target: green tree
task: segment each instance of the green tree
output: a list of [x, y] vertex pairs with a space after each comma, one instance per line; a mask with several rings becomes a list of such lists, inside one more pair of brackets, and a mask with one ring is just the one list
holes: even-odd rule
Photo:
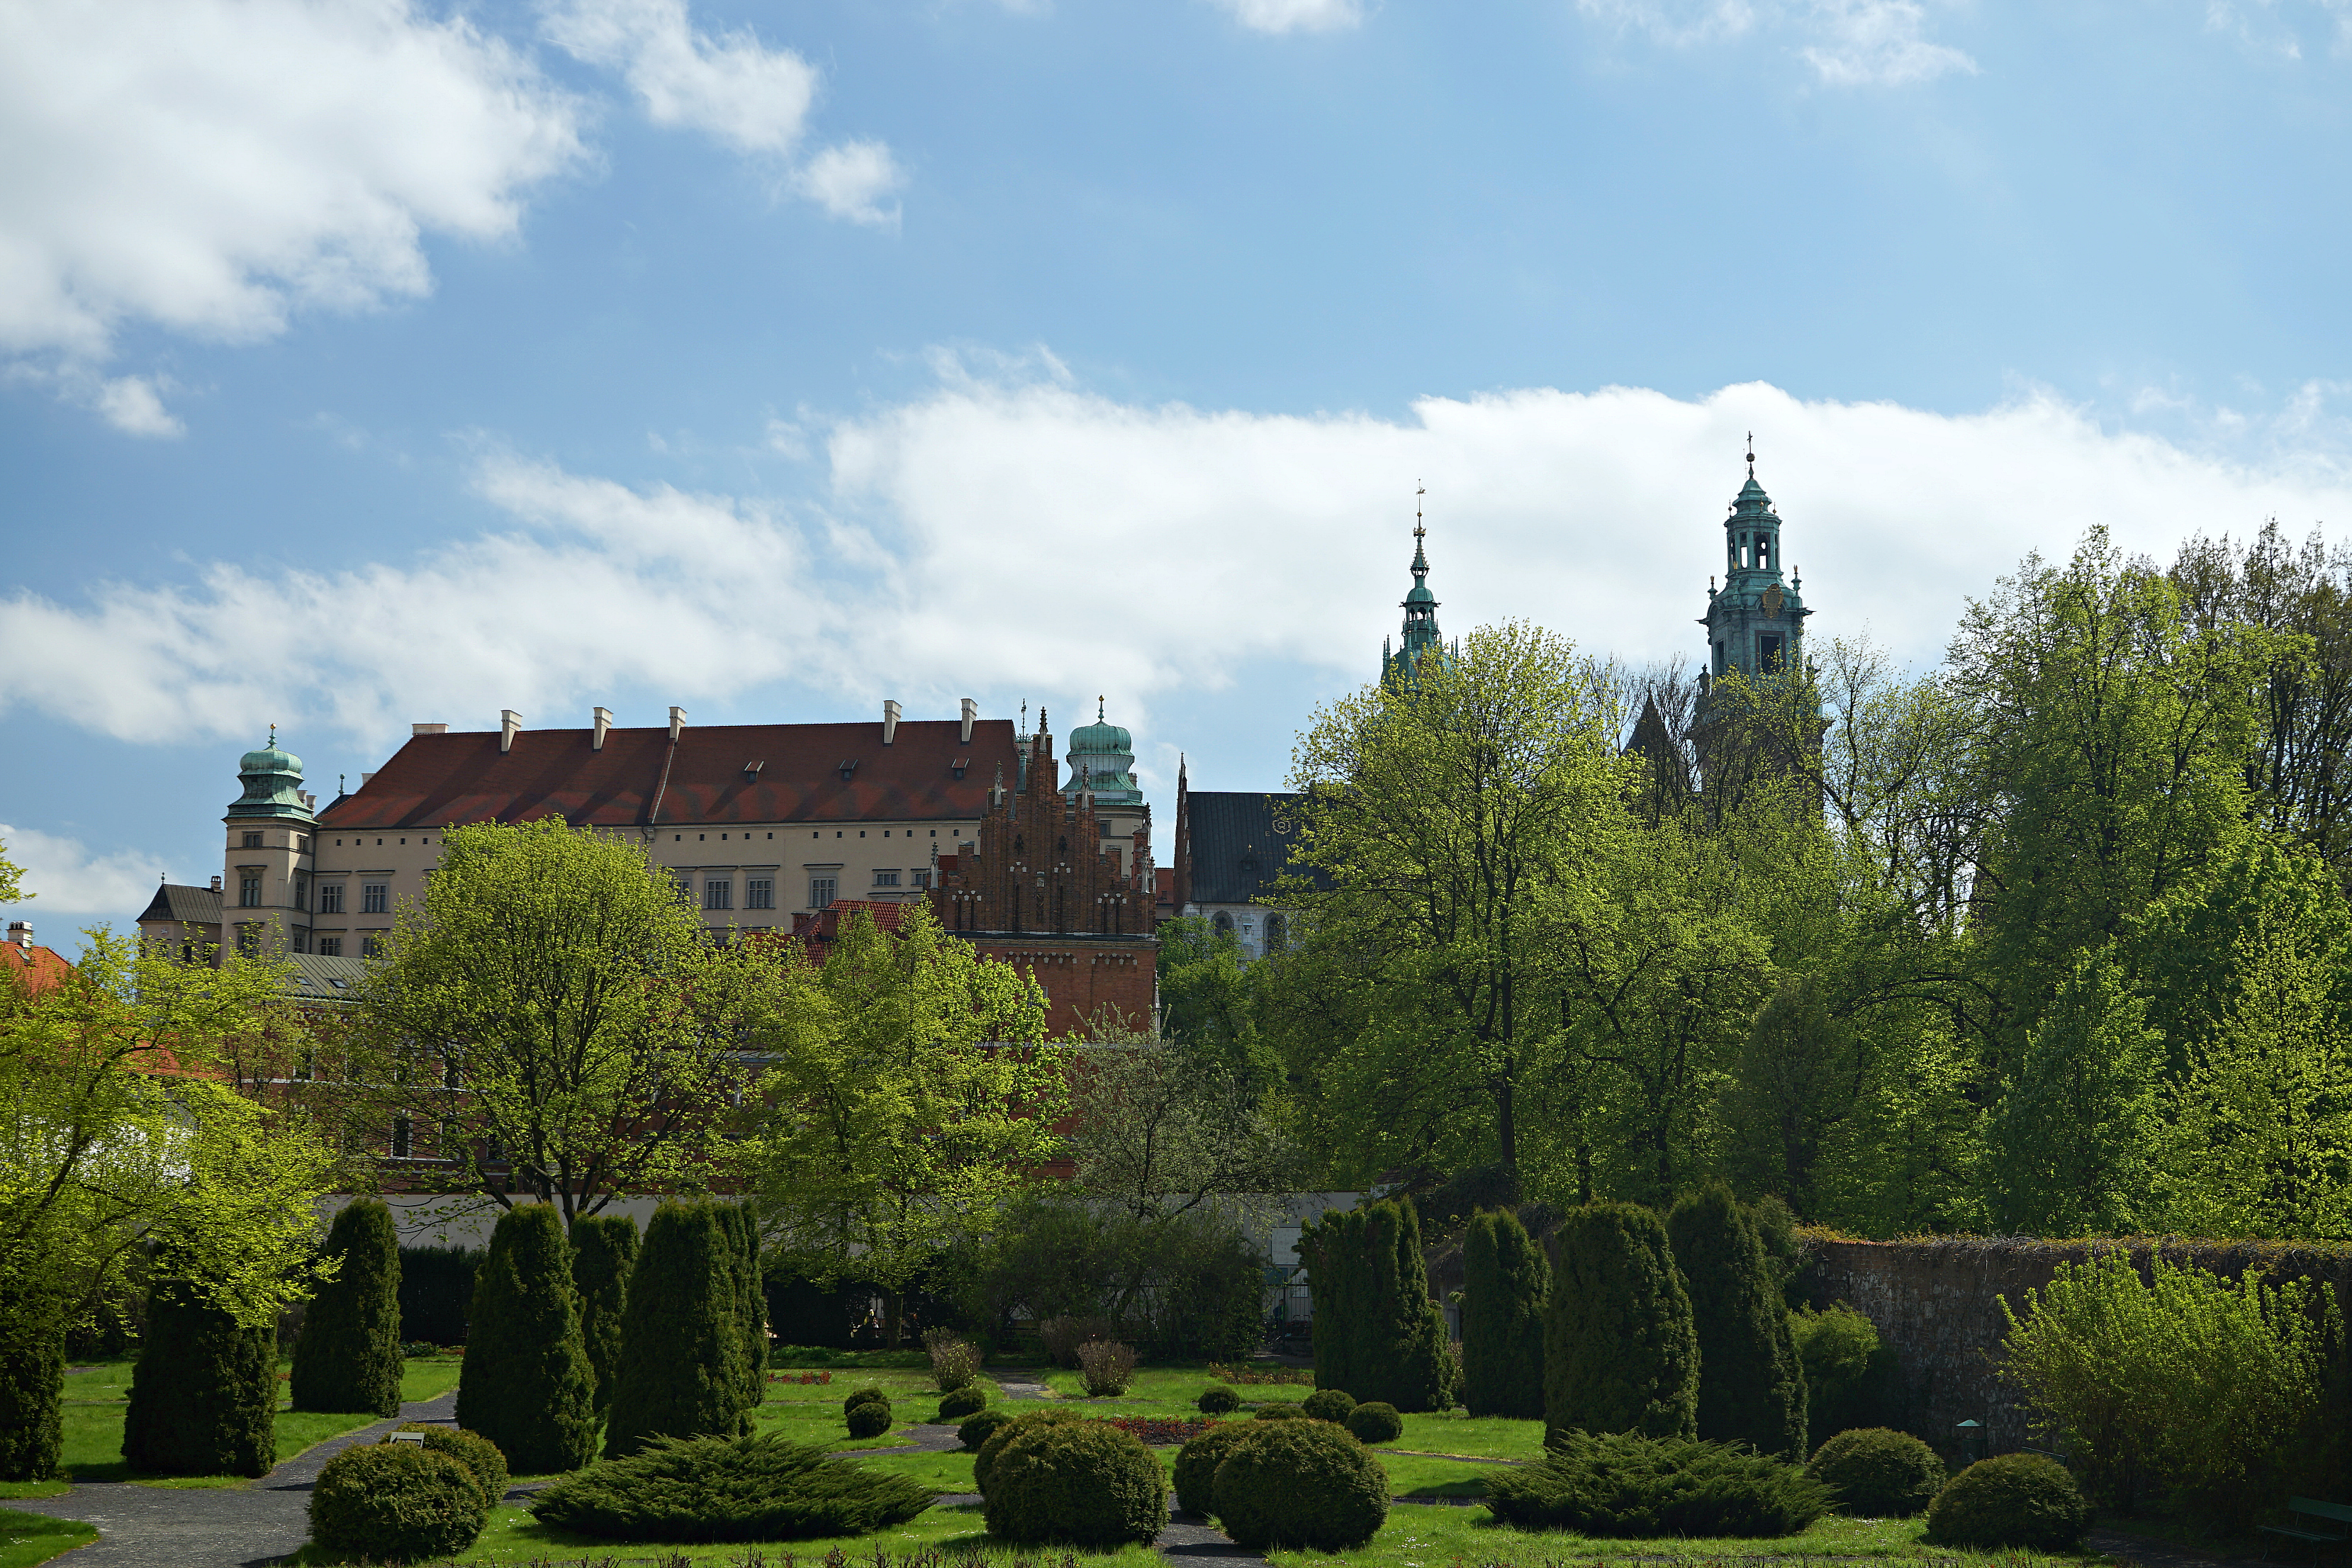
[[739, 1258], [719, 1204], [703, 1200], [690, 1203], [665, 1202], [656, 1209], [629, 1280], [624, 1321], [622, 1365], [609, 1407], [604, 1457], [616, 1459], [636, 1452], [656, 1437], [739, 1436], [750, 1432], [749, 1386], [739, 1296]]
[[291, 1361], [291, 1407], [304, 1411], [369, 1412], [386, 1417], [399, 1415], [404, 1359], [400, 1331], [398, 1239], [391, 1210], [381, 1199], [362, 1197], [344, 1205], [331, 1226], [324, 1250], [337, 1268], [309, 1306]]
[[765, 1399], [768, 1359], [767, 1328], [758, 1226], [750, 1208], [742, 1203], [720, 1205], [721, 1224], [730, 1247], [736, 1293], [736, 1317], [743, 1348], [745, 1402], [747, 1408], [755, 1409]]
[[1444, 1317], [1430, 1293], [1416, 1214], [1409, 1201], [1383, 1200], [1350, 1211], [1330, 1211], [1304, 1226], [1297, 1250], [1306, 1259], [1318, 1306], [1314, 1323], [1318, 1387], [1343, 1389], [1363, 1402], [1383, 1401], [1406, 1413], [1446, 1408], [1454, 1394], [1454, 1374]]
[[1699, 1352], [1690, 1302], [1662, 1224], [1651, 1210], [1622, 1202], [1603, 1202], [1571, 1210], [1561, 1224], [1545, 1342], [1546, 1421], [1549, 1430], [1687, 1437], [1694, 1436], [1700, 1377]]
[[1264, 1208], [1297, 1187], [1297, 1157], [1292, 1142], [1277, 1127], [1246, 1074], [1212, 1050], [1109, 1028], [1076, 1051], [1072, 1080], [1070, 1150], [1077, 1189], [1114, 1203], [1140, 1221], [1160, 1221], [1205, 1209]]
[[1755, 1226], [1725, 1184], [1712, 1181], [1677, 1202], [1665, 1226], [1687, 1294], [1699, 1360], [1696, 1430], [1702, 1440], [1745, 1443], [1762, 1452], [1799, 1460], [1808, 1456], [1806, 1385], [1787, 1315]]
[[1544, 1392], [1543, 1341], [1551, 1284], [1550, 1267], [1514, 1211], [1475, 1214], [1465, 1234], [1461, 1353], [1464, 1403], [1470, 1415], [1538, 1419], [1543, 1415]]
[[555, 1208], [542, 1203], [509, 1207], [499, 1217], [476, 1279], [456, 1414], [459, 1427], [478, 1432], [498, 1447], [518, 1474], [575, 1470], [589, 1462], [594, 1452], [593, 1373], [583, 1339], [568, 1243]]
[[157, 1260], [141, 1348], [127, 1402], [121, 1453], [132, 1468], [158, 1475], [264, 1475], [275, 1463], [274, 1417], [277, 1397], [275, 1331], [268, 1325], [246, 1326], [189, 1276], [190, 1257], [168, 1251]]
[[1190, 916], [1161, 922], [1155, 931], [1160, 943], [1156, 963], [1160, 1008], [1160, 1035], [1205, 1059], [1220, 1062], [1252, 1090], [1262, 1090], [1278, 1078], [1279, 1067], [1257, 1024], [1257, 977], [1263, 967], [1244, 963], [1237, 936], [1217, 931], [1202, 917]]
[[355, 1077], [373, 1087], [377, 1124], [405, 1117], [435, 1157], [414, 1173], [430, 1185], [505, 1207], [522, 1200], [555, 1203], [565, 1221], [599, 1211], [620, 1194], [696, 1185], [732, 1153], [727, 1134], [754, 1074], [743, 1049], [776, 1001], [772, 961], [752, 944], [714, 945], [667, 872], [651, 862], [644, 846], [549, 817], [522, 822], [449, 826], [424, 903], [401, 910], [388, 953], [360, 985]]
[[1067, 1109], [1066, 1058], [1043, 1044], [1045, 1001], [1034, 978], [977, 957], [970, 944], [942, 931], [921, 905], [908, 906], [895, 932], [883, 932], [860, 912], [847, 918], [821, 970], [795, 961], [774, 972], [778, 993], [758, 1041], [778, 1063], [763, 1086], [773, 1112], [748, 1152], [752, 1189], [773, 1264], [824, 1287], [854, 1274], [885, 1291], [891, 1342], [897, 1342], [904, 1293], [952, 1242], [985, 1235], [1037, 1170], [1064, 1153], [1053, 1125]]
[[1732, 1068], [1721, 1106], [1728, 1162], [1749, 1187], [1780, 1194], [1808, 1216], [1819, 1213], [1819, 1185], [1836, 1135], [1864, 1109], [1871, 1063], [1852, 1032], [1831, 1016], [1813, 975], [1783, 975], [1777, 989], [1757, 1014]]
[[573, 1259], [573, 1282], [580, 1300], [583, 1341], [594, 1378], [594, 1411], [600, 1417], [607, 1414], [621, 1365], [626, 1288], [638, 1251], [639, 1236], [634, 1218], [625, 1215], [582, 1216], [568, 1227]]

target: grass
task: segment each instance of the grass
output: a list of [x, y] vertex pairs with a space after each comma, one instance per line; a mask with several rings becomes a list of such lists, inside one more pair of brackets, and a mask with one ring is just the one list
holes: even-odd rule
[[[1201, 1392], [1218, 1384], [1202, 1367], [1139, 1367], [1126, 1394], [1098, 1401], [1087, 1394], [1081, 1372], [1051, 1368], [1040, 1379], [1057, 1397], [1086, 1402], [1090, 1408], [1133, 1405], [1135, 1409], [1110, 1412], [1161, 1415], [1173, 1413], [1178, 1407], [1192, 1413]], [[1237, 1387], [1234, 1391], [1248, 1404], [1276, 1400], [1297, 1401], [1313, 1390], [1301, 1384]]]
[[961, 1451], [877, 1456], [863, 1462], [864, 1468], [903, 1475], [927, 1485], [938, 1495], [971, 1494], [977, 1490], [973, 1471], [975, 1454]]
[[[940, 1394], [932, 1382], [926, 1359], [920, 1371], [896, 1368], [855, 1370], [844, 1376], [838, 1370], [831, 1384], [770, 1384], [762, 1405], [755, 1419], [759, 1432], [780, 1431], [789, 1441], [823, 1447], [832, 1451], [905, 1447], [910, 1440], [897, 1430], [877, 1438], [853, 1440], [847, 1435], [843, 1402], [859, 1387], [878, 1387], [890, 1396], [898, 1426], [929, 1420], [936, 1412]], [[992, 1383], [982, 1382], [993, 1403], [1002, 1399], [1002, 1393]], [[772, 1370], [781, 1372], [813, 1369], [772, 1363]]]
[[842, 1351], [821, 1347], [778, 1345], [771, 1349], [769, 1363], [772, 1369], [834, 1370], [846, 1367], [872, 1370], [900, 1369], [928, 1370], [930, 1364], [928, 1352], [919, 1348], [893, 1351]]
[[1535, 1459], [1542, 1457], [1544, 1425], [1541, 1421], [1495, 1417], [1474, 1418], [1457, 1411], [1403, 1415], [1403, 1434], [1394, 1444], [1380, 1446], [1382, 1451], [1405, 1450], [1487, 1458]]
[[0, 1510], [0, 1568], [28, 1568], [97, 1540], [100, 1532], [88, 1523], [8, 1510]]

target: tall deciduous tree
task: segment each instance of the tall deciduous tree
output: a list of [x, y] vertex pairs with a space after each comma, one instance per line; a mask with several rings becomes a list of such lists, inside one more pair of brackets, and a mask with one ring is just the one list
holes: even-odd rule
[[400, 1336], [400, 1262], [397, 1232], [390, 1208], [379, 1199], [361, 1197], [342, 1207], [330, 1229], [324, 1252], [338, 1266], [334, 1278], [322, 1285], [307, 1310], [291, 1362], [292, 1408], [307, 1411], [368, 1412], [386, 1417], [399, 1414], [404, 1357]]
[[1551, 1285], [1550, 1266], [1514, 1211], [1475, 1214], [1465, 1234], [1461, 1352], [1464, 1403], [1470, 1415], [1540, 1419], [1544, 1411], [1543, 1340]]
[[1112, 1029], [1074, 1053], [1071, 1147], [1078, 1188], [1114, 1203], [1139, 1221], [1152, 1222], [1205, 1210], [1230, 1212], [1236, 1205], [1258, 1209], [1296, 1186], [1296, 1151], [1271, 1117], [1244, 1068], [1235, 1068], [1210, 1045], [1188, 1046]]
[[372, 1086], [378, 1120], [406, 1119], [431, 1161], [413, 1169], [414, 1180], [504, 1206], [534, 1200], [555, 1204], [564, 1220], [598, 1212], [618, 1195], [698, 1184], [731, 1152], [725, 1133], [754, 1074], [743, 1051], [774, 1002], [772, 964], [745, 944], [716, 947], [667, 873], [649, 861], [644, 846], [549, 817], [519, 824], [491, 822], [449, 828], [423, 905], [402, 910], [387, 957], [362, 982], [355, 1077]]

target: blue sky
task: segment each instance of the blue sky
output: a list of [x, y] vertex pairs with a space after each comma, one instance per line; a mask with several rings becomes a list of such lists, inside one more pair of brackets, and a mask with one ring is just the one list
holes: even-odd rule
[[274, 720], [321, 792], [380, 763], [414, 721], [579, 725], [600, 701], [631, 723], [824, 719], [1049, 704], [1061, 731], [1102, 691], [1165, 811], [1180, 750], [1202, 787], [1274, 787], [1311, 706], [1369, 678], [1396, 615], [1420, 484], [1446, 629], [1525, 616], [1632, 661], [1689, 654], [1748, 428], [1823, 634], [1874, 637], [1912, 665], [1932, 663], [1960, 605], [2032, 548], [2062, 552], [2092, 522], [2162, 556], [2186, 533], [2331, 524], [2347, 515], [2346, 156], [2352, 122], [2352, 4], [2298, 0], [2019, 5], [1922, 0], [1064, 0], [761, 5], [604, 0], [457, 6], [389, 0], [0, 0], [0, 447], [10, 546], [0, 561], [0, 837], [33, 871], [43, 930], [132, 915], [159, 874], [208, 876], [236, 758]]

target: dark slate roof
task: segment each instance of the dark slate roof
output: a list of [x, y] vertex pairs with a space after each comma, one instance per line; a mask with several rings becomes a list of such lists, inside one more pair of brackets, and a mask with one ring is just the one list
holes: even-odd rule
[[222, 893], [207, 887], [166, 884], [160, 886], [147, 909], [137, 918], [137, 923], [165, 921], [181, 924], [218, 925], [223, 920]]
[[[1191, 898], [1198, 904], [1248, 903], [1268, 893], [1276, 878], [1303, 869], [1286, 865], [1296, 834], [1296, 817], [1288, 808], [1301, 798], [1298, 795], [1248, 792], [1208, 792], [1193, 790], [1187, 793], [1186, 807], [1190, 846]], [[1320, 872], [1313, 874], [1318, 885], [1326, 885], [1327, 879]]]
[[961, 721], [903, 721], [885, 746], [880, 721], [686, 727], [673, 752], [667, 727], [610, 730], [600, 752], [589, 729], [520, 731], [509, 752], [501, 753], [497, 731], [415, 735], [361, 787], [318, 813], [318, 827], [326, 830], [423, 828], [493, 820], [516, 822], [558, 813], [572, 822], [608, 826], [981, 818], [1000, 765], [1009, 785], [1019, 771], [1012, 721], [977, 721], [970, 744], [961, 742]]

